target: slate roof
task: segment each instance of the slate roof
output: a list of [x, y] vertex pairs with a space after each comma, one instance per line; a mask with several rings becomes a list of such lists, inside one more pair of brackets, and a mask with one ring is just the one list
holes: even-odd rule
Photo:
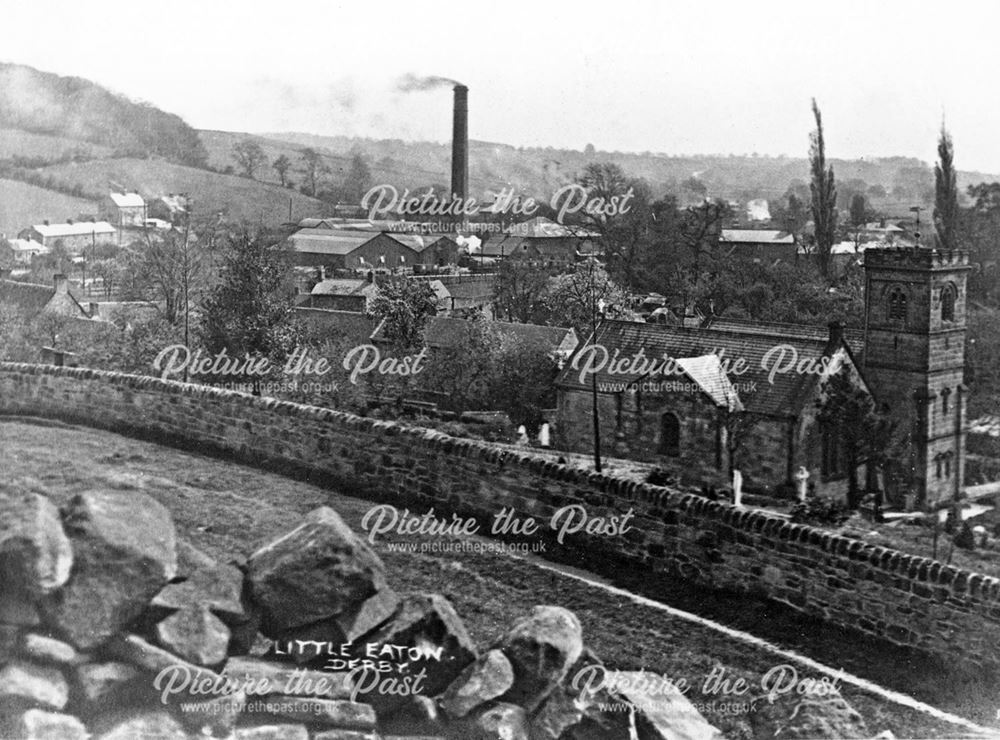
[[377, 322], [363, 313], [338, 310], [298, 307], [295, 311], [295, 316], [303, 321], [319, 338], [345, 339], [356, 344], [368, 344], [376, 327]]
[[0, 280], [0, 302], [12, 304], [29, 316], [34, 316], [41, 312], [50, 301], [54, 293], [53, 287], [10, 280]]
[[289, 242], [295, 251], [308, 253], [338, 255], [347, 255], [377, 236], [375, 233], [358, 231], [337, 231], [319, 228], [304, 228], [289, 236]]
[[[744, 333], [761, 334], [780, 337], [786, 336], [823, 340], [829, 337], [829, 327], [817, 325], [798, 324], [775, 322], [760, 322], [755, 320], [724, 317], [712, 317], [704, 328]], [[864, 329], [849, 327], [844, 327], [843, 335], [852, 352], [856, 355], [860, 355], [864, 348]]]
[[[769, 351], [780, 345], [790, 354], [794, 350], [798, 360], [818, 360], [828, 353], [829, 337], [820, 338], [763, 332], [733, 331], [620, 321], [604, 321], [598, 326], [596, 343], [612, 354], [618, 349], [619, 357], [630, 358], [641, 349], [647, 358], [663, 359], [699, 358], [709, 354], [719, 354], [731, 382], [735, 384], [747, 412], [775, 417], [789, 417], [797, 414], [810, 395], [808, 391], [819, 379], [819, 375], [790, 372], [775, 373], [771, 382], [768, 374], [776, 355], [771, 355], [772, 364], [766, 367], [762, 362]], [[592, 384], [589, 377], [581, 383], [579, 365], [574, 368], [575, 357], [564, 368], [556, 380], [557, 386], [564, 389], [590, 390]], [[615, 384], [654, 379], [648, 375], [621, 373], [612, 374], [603, 369], [596, 374], [598, 383]], [[747, 369], [741, 374], [733, 372], [741, 358]], [[746, 391], [745, 384], [756, 382], [756, 391]], [[668, 373], [654, 378], [668, 380], [677, 376]]]

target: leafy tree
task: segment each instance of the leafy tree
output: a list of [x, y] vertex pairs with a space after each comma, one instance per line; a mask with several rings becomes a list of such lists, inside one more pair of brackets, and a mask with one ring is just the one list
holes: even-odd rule
[[612, 318], [628, 315], [628, 296], [618, 284], [611, 280], [604, 268], [593, 258], [575, 265], [572, 271], [550, 279], [544, 300], [551, 317], [550, 323], [561, 326], [570, 326], [582, 337], [589, 336], [595, 322], [601, 315]]
[[499, 318], [524, 323], [529, 323], [537, 319], [540, 311], [544, 309], [544, 297], [548, 281], [548, 276], [545, 271], [522, 260], [514, 259], [506, 259], [500, 262], [494, 279], [493, 294], [493, 303], [495, 315]]
[[313, 197], [317, 196], [320, 181], [324, 174], [328, 171], [322, 160], [321, 155], [314, 149], [308, 147], [300, 150], [301, 161], [306, 181], [305, 188], [306, 193]]
[[865, 196], [860, 193], [855, 193], [851, 200], [849, 216], [851, 225], [857, 229], [859, 229], [867, 223], [867, 215], [868, 211]]
[[491, 382], [495, 376], [495, 366], [500, 343], [500, 339], [492, 323], [482, 314], [477, 314], [475, 318], [462, 322], [458, 340], [443, 347], [437, 347], [431, 353], [426, 372], [420, 384], [427, 389], [440, 395], [440, 406], [459, 413], [469, 410], [479, 410], [489, 407]]
[[342, 191], [343, 198], [350, 204], [359, 205], [365, 193], [372, 187], [372, 176], [371, 171], [364, 156], [358, 152], [352, 156], [350, 166], [344, 180]]
[[437, 298], [428, 281], [418, 280], [410, 280], [404, 277], [396, 277], [379, 284], [377, 294], [370, 300], [367, 312], [368, 316], [376, 320], [385, 322], [382, 332], [395, 349], [406, 351], [417, 349], [423, 343], [423, 332], [428, 318], [437, 312]]
[[[200, 335], [209, 354], [218, 354], [225, 350], [230, 357], [267, 358], [277, 373], [299, 341], [301, 333], [294, 321], [293, 291], [289, 263], [282, 252], [251, 231], [243, 229], [227, 235], [223, 253], [220, 280], [203, 300]], [[250, 377], [258, 394], [261, 375]], [[247, 373], [234, 373], [238, 379], [246, 379]]]
[[15, 255], [13, 248], [5, 238], [0, 237], [0, 269], [10, 269], [14, 265]]
[[854, 379], [850, 366], [844, 365], [839, 371], [831, 375], [821, 386], [821, 399], [817, 401], [817, 421], [832, 432], [841, 446], [847, 468], [848, 482], [847, 507], [855, 510], [861, 502], [861, 492], [857, 476], [857, 467], [866, 462], [870, 465], [881, 466], [885, 464], [890, 441], [893, 435], [894, 426], [887, 414], [878, 408], [874, 400]]
[[951, 137], [942, 125], [938, 146], [939, 161], [935, 166], [935, 202], [933, 215], [939, 247], [950, 250], [957, 248], [957, 239], [959, 212], [957, 186], [957, 173], [954, 167], [954, 152]]
[[815, 229], [815, 237], [819, 267], [824, 278], [829, 277], [831, 265], [831, 251], [836, 239], [837, 215], [836, 203], [837, 197], [833, 168], [827, 165], [825, 154], [825, 142], [821, 114], [815, 99], [812, 100], [812, 108], [817, 128], [810, 136], [811, 208]]
[[144, 375], [155, 374], [153, 364], [157, 354], [165, 348], [182, 341], [183, 335], [181, 328], [168, 322], [163, 316], [155, 312], [132, 308], [125, 308], [114, 313], [99, 332], [95, 332], [85, 346], [81, 347], [81, 361], [88, 366]]
[[262, 148], [258, 143], [248, 139], [234, 144], [232, 149], [234, 158], [246, 177], [253, 179], [256, 171], [268, 160]]
[[542, 422], [542, 410], [555, 405], [555, 393], [553, 383], [558, 370], [557, 361], [544, 355], [513, 334], [500, 331], [500, 342], [495, 361], [491, 392], [493, 407], [507, 412], [516, 425], [525, 424], [530, 430], [535, 428]]
[[278, 174], [281, 186], [286, 188], [288, 185], [288, 181], [287, 176], [288, 172], [291, 167], [291, 161], [285, 154], [281, 154], [273, 160], [272, 167]]
[[968, 188], [968, 193], [974, 202], [971, 208], [964, 210], [959, 223], [961, 231], [958, 241], [969, 249], [971, 262], [976, 265], [976, 270], [969, 275], [968, 282], [969, 297], [995, 306], [1000, 305], [1000, 238], [1000, 183], [979, 183]]

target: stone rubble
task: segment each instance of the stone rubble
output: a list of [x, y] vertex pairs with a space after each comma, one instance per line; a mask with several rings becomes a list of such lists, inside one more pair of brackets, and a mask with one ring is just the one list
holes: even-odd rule
[[449, 601], [436, 593], [398, 593], [390, 587], [382, 560], [330, 507], [310, 512], [299, 526], [257, 550], [246, 563], [220, 564], [177, 536], [167, 509], [144, 494], [90, 491], [78, 495], [60, 512], [45, 498], [0, 489], [0, 564], [6, 589], [0, 597], [0, 737], [31, 740], [225, 737], [235, 740], [558, 740], [658, 738], [715, 738], [719, 733], [698, 715], [672, 734], [671, 716], [650, 715], [641, 709], [601, 714], [600, 703], [622, 699], [605, 692], [584, 697], [570, 685], [576, 669], [599, 659], [585, 647], [580, 620], [566, 608], [542, 605], [517, 622], [481, 655]]

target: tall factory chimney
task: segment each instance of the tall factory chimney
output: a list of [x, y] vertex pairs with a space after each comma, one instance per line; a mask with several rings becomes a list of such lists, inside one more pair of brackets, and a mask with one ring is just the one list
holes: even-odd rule
[[467, 196], [468, 186], [468, 87], [457, 83], [454, 87], [452, 158], [451, 190], [454, 197], [464, 200]]

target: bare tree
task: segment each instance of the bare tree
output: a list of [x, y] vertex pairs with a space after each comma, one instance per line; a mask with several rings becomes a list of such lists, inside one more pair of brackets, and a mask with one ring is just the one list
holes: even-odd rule
[[322, 161], [321, 155], [315, 150], [307, 147], [300, 151], [306, 181], [307, 193], [313, 197], [316, 197], [320, 179], [328, 171]]

